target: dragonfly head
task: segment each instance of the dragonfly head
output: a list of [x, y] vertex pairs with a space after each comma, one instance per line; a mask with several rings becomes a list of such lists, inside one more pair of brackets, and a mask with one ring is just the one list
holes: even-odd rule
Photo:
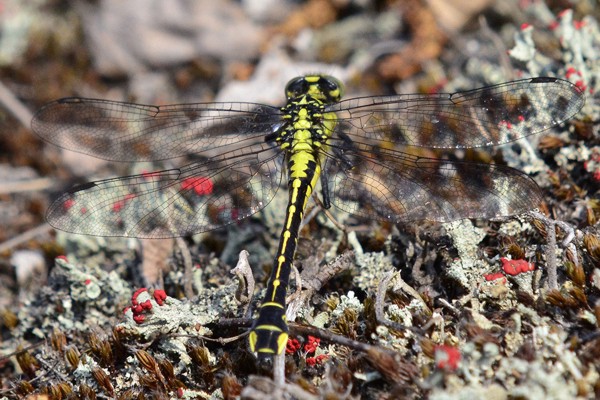
[[341, 82], [332, 76], [316, 74], [318, 75], [308, 75], [297, 77], [289, 81], [286, 87], [286, 95], [288, 100], [295, 99], [308, 95], [327, 104], [338, 102], [341, 98], [343, 94], [343, 86]]

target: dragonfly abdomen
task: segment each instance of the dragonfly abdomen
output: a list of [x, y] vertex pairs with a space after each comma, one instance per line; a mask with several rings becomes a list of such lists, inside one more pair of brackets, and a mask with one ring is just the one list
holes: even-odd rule
[[288, 330], [285, 317], [285, 298], [292, 264], [296, 249], [299, 231], [305, 207], [317, 181], [321, 170], [315, 152], [302, 150], [292, 154], [289, 158], [288, 164], [289, 176], [288, 184], [289, 188], [289, 197], [284, 226], [282, 232], [271, 275], [267, 287], [267, 291], [257, 319], [250, 335], [250, 346], [252, 351], [257, 353], [259, 357], [269, 358], [282, 352], [285, 348], [288, 337]]

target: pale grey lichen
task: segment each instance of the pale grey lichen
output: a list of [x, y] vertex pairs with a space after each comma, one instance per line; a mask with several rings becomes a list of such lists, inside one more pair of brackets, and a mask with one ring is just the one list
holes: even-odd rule
[[[569, 377], [569, 373], [561, 361], [557, 360], [550, 364], [541, 357], [532, 361], [528, 361], [518, 357], [502, 355], [495, 344], [487, 343], [480, 349], [470, 343], [461, 347], [462, 360], [460, 374], [469, 378], [464, 380], [453, 377], [451, 385], [447, 382], [446, 387], [437, 387], [433, 389], [430, 398], [435, 399], [464, 399], [468, 396], [476, 396], [476, 398], [492, 398], [497, 395], [501, 398], [509, 398], [538, 399], [542, 398], [555, 399], [576, 398], [577, 388], [573, 377]], [[491, 379], [501, 383], [503, 388], [487, 383]]]
[[388, 319], [406, 326], [413, 326], [413, 313], [423, 311], [423, 302], [413, 298], [409, 304], [402, 308], [395, 304], [391, 304], [386, 311], [386, 316]]
[[[409, 330], [404, 330], [401, 335], [392, 332], [389, 327], [382, 325], [378, 325], [371, 338], [377, 341], [378, 344], [384, 347], [393, 349], [403, 355], [407, 353], [410, 348], [409, 344], [414, 338], [414, 333]], [[386, 318], [392, 321], [407, 327], [413, 326], [413, 313], [418, 312], [423, 310], [423, 302], [414, 298], [406, 307], [400, 307], [395, 304], [390, 304], [385, 313]]]
[[[108, 327], [128, 302], [132, 294], [129, 284], [122, 279], [116, 271], [107, 272], [101, 268], [71, 262], [58, 257], [55, 261], [55, 267], [49, 278], [49, 286], [42, 289], [41, 293], [33, 299], [29, 299], [19, 312], [19, 318], [22, 322], [17, 329], [29, 332], [41, 338], [48, 336], [44, 333], [55, 328], [66, 331], [76, 330], [82, 332], [89, 332], [89, 326]], [[60, 313], [55, 309], [60, 304]]]
[[522, 272], [516, 275], [511, 277], [511, 282], [515, 284], [517, 289], [528, 293], [533, 295], [533, 287], [534, 275], [535, 271], [525, 271], [527, 272]]
[[375, 332], [371, 334], [371, 339], [375, 340], [380, 346], [387, 348], [391, 348], [397, 351], [401, 354], [406, 353], [408, 349], [407, 342], [408, 344], [408, 339], [392, 333], [388, 327], [379, 324], [376, 328]]
[[588, 173], [592, 175], [594, 180], [599, 183], [600, 179], [600, 146], [594, 146], [589, 148], [588, 152], [583, 155], [583, 160], [577, 160], [584, 162], [584, 168]]
[[[206, 325], [214, 323], [222, 316], [230, 312], [236, 313], [237, 309], [237, 303], [234, 295], [236, 288], [234, 282], [217, 288], [205, 288], [194, 301], [187, 300], [183, 301], [167, 296], [162, 305], [158, 304], [148, 291], [141, 291], [136, 298], [138, 303], [150, 302], [152, 307], [144, 312], [144, 321], [138, 324], [134, 319], [134, 314], [130, 308], [125, 313], [126, 320], [118, 326], [130, 335], [143, 337], [146, 342], [161, 338], [156, 344], [164, 353], [177, 355], [178, 363], [175, 367], [178, 373], [187, 370], [192, 361], [187, 352], [186, 345], [194, 338], [210, 337], [213, 333]], [[210, 362], [215, 363], [214, 355], [209, 354]]]
[[485, 230], [475, 227], [470, 220], [460, 220], [444, 224], [447, 233], [453, 241], [454, 246], [458, 252], [458, 258], [452, 261], [446, 270], [446, 274], [451, 277], [466, 289], [470, 289], [474, 283], [482, 280], [484, 272], [489, 269], [487, 263], [478, 256], [479, 248], [479, 244], [485, 236]]
[[530, 234], [536, 231], [532, 224], [526, 219], [521, 216], [516, 216], [513, 218], [511, 218], [503, 222], [498, 229], [498, 233], [504, 236], [512, 237], [521, 235], [526, 234]]
[[504, 400], [508, 399], [506, 390], [501, 385], [495, 384], [485, 385], [479, 382], [474, 381], [464, 387], [457, 377], [449, 382], [455, 385], [449, 386], [447, 390], [435, 388], [429, 395], [429, 399], [434, 400], [465, 400], [476, 399], [499, 400]]
[[[329, 313], [325, 312], [319, 312], [311, 321], [311, 325], [315, 327], [323, 329], [330, 321]], [[306, 317], [302, 312], [307, 309], [303, 308], [305, 309], [301, 309], [298, 315], [304, 317]]]
[[147, 291], [138, 294], [138, 302], [143, 303], [147, 301], [151, 302], [152, 308], [145, 313], [145, 318], [143, 322], [138, 324], [133, 318], [135, 316], [130, 308], [125, 313], [126, 320], [117, 326], [124, 329], [131, 334], [143, 337], [147, 341], [173, 333], [205, 335], [212, 333], [204, 326], [214, 321], [218, 316], [217, 310], [209, 310], [205, 309], [200, 313], [192, 302], [186, 301], [181, 301], [167, 296], [162, 306], [157, 303]]
[[471, 258], [477, 258], [479, 249], [478, 245], [486, 235], [485, 230], [475, 227], [471, 221], [467, 219], [463, 219], [443, 224], [444, 228], [453, 241], [454, 246], [457, 250], [460, 258], [470, 259]]
[[[447, 378], [445, 387], [439, 386], [439, 382], [432, 378], [431, 382], [435, 385], [430, 397], [436, 399], [459, 399], [475, 395], [485, 398], [495, 395], [514, 398], [533, 399], [546, 398], [551, 399], [578, 398], [579, 389], [585, 387], [588, 393], [593, 393], [593, 387], [600, 377], [594, 368], [585, 368], [586, 374], [579, 358], [569, 345], [567, 332], [552, 323], [550, 317], [540, 317], [534, 310], [528, 309], [522, 305], [517, 305], [518, 313], [514, 314], [514, 328], [504, 331], [502, 352], [497, 344], [488, 342], [481, 346], [469, 341], [460, 347], [462, 359], [457, 375]], [[523, 357], [523, 346], [534, 337], [536, 342], [528, 342], [532, 349], [529, 360]], [[529, 326], [533, 328], [533, 335], [522, 334], [522, 320], [527, 320]], [[488, 385], [491, 379], [502, 384], [504, 390], [501, 394], [496, 386]], [[502, 329], [501, 327], [481, 326], [485, 329]]]
[[356, 254], [355, 257], [358, 270], [358, 274], [353, 279], [353, 283], [361, 289], [368, 293], [374, 293], [377, 288], [377, 284], [387, 272], [395, 270], [394, 269], [390, 256], [382, 252], [370, 252], [372, 253]]
[[336, 322], [335, 321], [344, 315], [344, 310], [351, 309], [355, 311], [359, 314], [363, 311], [364, 307], [353, 291], [349, 291], [346, 295], [340, 295], [340, 301], [336, 308], [331, 312], [332, 321]]
[[526, 64], [533, 77], [540, 75], [541, 69], [541, 65], [549, 65], [549, 60], [545, 57], [537, 52], [532, 36], [534, 28], [530, 25], [525, 27], [516, 33], [515, 32], [514, 39], [515, 43], [513, 47], [509, 52], [510, 56], [517, 60]]

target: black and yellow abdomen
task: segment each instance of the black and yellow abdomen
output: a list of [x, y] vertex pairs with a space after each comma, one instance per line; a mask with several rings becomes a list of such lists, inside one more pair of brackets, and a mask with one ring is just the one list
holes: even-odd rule
[[326, 148], [336, 123], [335, 115], [327, 114], [324, 119], [323, 109], [327, 105], [340, 100], [341, 92], [339, 83], [331, 77], [316, 75], [296, 78], [289, 83], [286, 89], [288, 104], [283, 108], [285, 124], [273, 139], [281, 148], [287, 151], [289, 197], [285, 222], [274, 264], [263, 303], [260, 308], [259, 316], [252, 329], [249, 339], [251, 350], [257, 353], [259, 360], [270, 360], [271, 357], [284, 351], [288, 337], [288, 331], [285, 315], [285, 300], [290, 273], [298, 238], [299, 229], [307, 202], [317, 184], [323, 159], [322, 149]]

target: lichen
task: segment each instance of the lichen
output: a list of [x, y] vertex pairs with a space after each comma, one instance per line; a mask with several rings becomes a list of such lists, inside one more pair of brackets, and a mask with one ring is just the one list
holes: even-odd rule
[[446, 231], [453, 241], [454, 246], [458, 252], [458, 257], [450, 263], [446, 271], [447, 275], [453, 279], [463, 287], [470, 290], [474, 282], [482, 281], [483, 273], [489, 268], [486, 262], [479, 257], [479, 249], [478, 245], [485, 236], [485, 230], [475, 227], [471, 221], [467, 220], [460, 220], [443, 225]]

